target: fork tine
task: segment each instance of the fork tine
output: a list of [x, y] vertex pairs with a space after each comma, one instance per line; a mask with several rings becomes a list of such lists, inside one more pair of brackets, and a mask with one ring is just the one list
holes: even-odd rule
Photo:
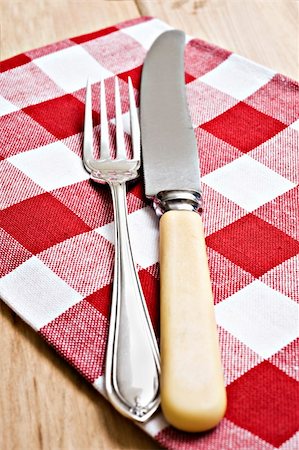
[[105, 82], [102, 78], [101, 82], [100, 97], [100, 106], [101, 126], [101, 130], [100, 153], [100, 158], [101, 160], [110, 158], [109, 139], [109, 133], [107, 113], [106, 100], [105, 86]]
[[130, 113], [130, 121], [131, 137], [133, 152], [133, 159], [140, 160], [140, 129], [138, 115], [137, 110], [134, 93], [131, 77], [129, 75], [128, 80], [129, 93]]
[[84, 161], [93, 159], [93, 135], [92, 112], [92, 104], [91, 87], [91, 83], [89, 78], [87, 79], [86, 92], [85, 109], [84, 122], [84, 126], [83, 147], [83, 151]]
[[116, 123], [116, 158], [119, 159], [126, 158], [126, 151], [124, 137], [123, 123], [122, 116], [121, 106], [120, 95], [118, 79], [119, 78], [115, 77], [115, 101]]

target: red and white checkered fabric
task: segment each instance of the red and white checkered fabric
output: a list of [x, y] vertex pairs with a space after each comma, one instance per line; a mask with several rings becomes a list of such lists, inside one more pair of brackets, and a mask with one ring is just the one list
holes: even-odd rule
[[[203, 434], [183, 433], [169, 427], [160, 412], [143, 428], [163, 446], [170, 449], [218, 449], [294, 450], [299, 448], [299, 399], [298, 390], [299, 370], [298, 333], [299, 271], [298, 182], [299, 83], [234, 54], [189, 36], [186, 47], [185, 60], [187, 96], [198, 143], [205, 203], [204, 221], [228, 398], [226, 417], [214, 431]], [[137, 96], [143, 60], [154, 39], [169, 26], [157, 19], [141, 18], [83, 36], [70, 39], [20, 55], [3, 62], [0, 89], [2, 210], [0, 214], [2, 227], [0, 292], [2, 299], [101, 392], [111, 290], [113, 261], [113, 212], [108, 188], [91, 184], [82, 165], [82, 130], [86, 77], [90, 76], [94, 84], [94, 118], [98, 120], [98, 81], [102, 78], [107, 80], [109, 118], [113, 119], [113, 75], [118, 74], [124, 96], [128, 74], [132, 77]], [[158, 333], [158, 220], [145, 198], [141, 181], [128, 192], [129, 222], [139, 274], [153, 322]]]

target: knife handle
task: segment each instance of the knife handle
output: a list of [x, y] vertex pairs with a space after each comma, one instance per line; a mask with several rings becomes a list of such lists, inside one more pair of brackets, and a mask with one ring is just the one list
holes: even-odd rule
[[224, 415], [226, 408], [226, 397], [221, 362], [216, 324], [214, 314], [214, 307], [202, 221], [200, 215], [191, 211], [168, 211], [161, 216], [160, 223], [160, 260], [161, 306], [161, 404], [164, 415], [170, 424], [181, 430], [195, 432], [204, 431], [212, 428], [217, 425]]

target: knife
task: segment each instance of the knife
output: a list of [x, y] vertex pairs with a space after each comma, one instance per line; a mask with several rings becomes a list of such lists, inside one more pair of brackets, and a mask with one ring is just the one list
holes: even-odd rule
[[160, 342], [161, 358], [161, 406], [165, 417], [170, 424], [181, 430], [194, 432], [207, 430], [216, 426], [224, 415], [226, 407], [226, 394], [224, 385], [211, 286], [202, 220], [198, 212], [201, 205], [200, 175], [197, 145], [189, 114], [185, 91], [184, 70], [184, 58], [185, 34], [178, 30], [170, 30], [160, 35], [153, 44], [146, 57], [142, 72], [140, 102], [141, 137], [145, 190], [146, 196], [152, 200], [154, 208], [159, 217], [160, 241], [160, 286], [161, 338]]

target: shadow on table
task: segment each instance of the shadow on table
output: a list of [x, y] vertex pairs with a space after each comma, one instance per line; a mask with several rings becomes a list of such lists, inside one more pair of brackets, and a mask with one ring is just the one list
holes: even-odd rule
[[[19, 425], [18, 416], [21, 407], [31, 413], [19, 418], [22, 422], [22, 427], [30, 429], [31, 437], [27, 432], [31, 450], [38, 448], [46, 448], [82, 450], [109, 450], [116, 449], [157, 450], [161, 447], [135, 425], [115, 411], [111, 405], [77, 372], [65, 361], [31, 328], [6, 305], [0, 301], [1, 323], [1, 337], [2, 379], [0, 397], [5, 404], [6, 414], [11, 423], [4, 423], [5, 427], [9, 426], [10, 432], [6, 434], [8, 439], [13, 435], [18, 439], [17, 429]], [[32, 446], [34, 439], [31, 433], [36, 433], [36, 440], [40, 445], [36, 447]], [[22, 444], [26, 448], [26, 437], [19, 433]], [[0, 432], [0, 443], [4, 440]], [[47, 446], [42, 445], [47, 439]]]

